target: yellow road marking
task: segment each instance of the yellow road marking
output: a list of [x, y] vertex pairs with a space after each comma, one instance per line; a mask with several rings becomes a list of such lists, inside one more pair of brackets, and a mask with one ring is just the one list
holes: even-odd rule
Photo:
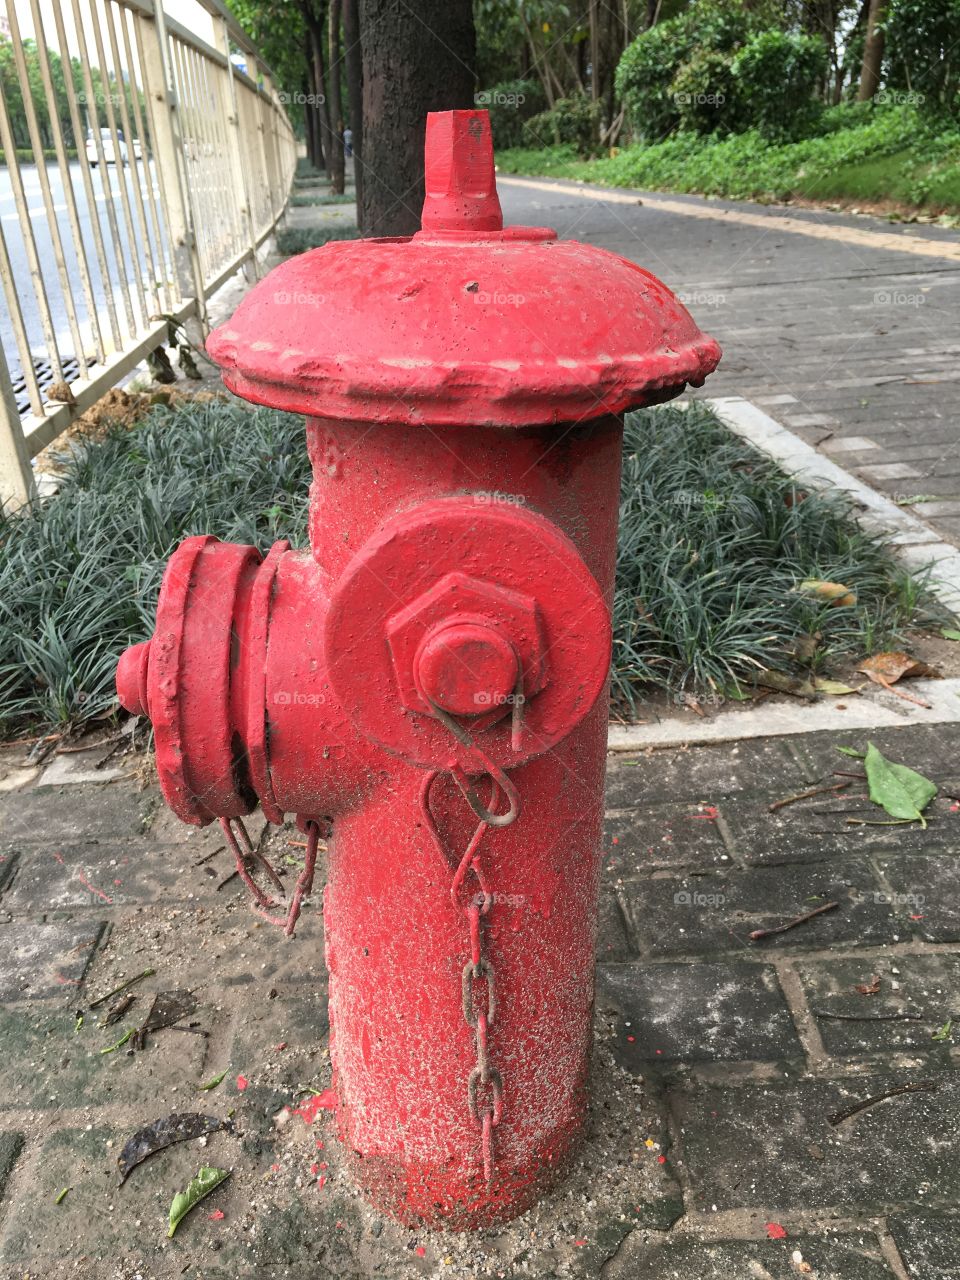
[[[797, 234], [819, 239], [837, 241], [866, 248], [960, 261], [960, 241], [932, 240], [919, 237], [896, 235], [879, 231], [810, 222], [788, 216], [754, 214], [743, 211], [683, 202], [656, 195], [643, 193], [642, 205], [666, 213], [714, 221], [721, 221], [759, 228], [769, 232]], [[498, 174], [498, 183], [606, 202], [636, 205], [640, 197], [611, 189], [540, 181]]]

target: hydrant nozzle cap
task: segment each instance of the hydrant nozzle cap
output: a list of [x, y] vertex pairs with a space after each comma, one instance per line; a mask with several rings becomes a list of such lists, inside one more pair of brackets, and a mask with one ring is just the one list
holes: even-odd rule
[[147, 674], [150, 652], [150, 641], [131, 646], [124, 651], [119, 660], [116, 673], [116, 687], [119, 700], [124, 709], [136, 716], [147, 714]]
[[427, 114], [425, 153], [425, 198], [422, 215], [422, 227], [425, 232], [460, 233], [501, 231], [504, 225], [496, 184], [493, 147], [488, 112], [479, 110], [454, 110]]

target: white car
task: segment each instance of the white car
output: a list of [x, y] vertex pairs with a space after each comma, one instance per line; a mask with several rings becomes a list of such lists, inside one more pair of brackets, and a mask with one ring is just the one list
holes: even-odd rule
[[[100, 128], [101, 143], [105, 162], [109, 164], [118, 162], [115, 152], [113, 136], [109, 128]], [[99, 161], [94, 130], [88, 129], [85, 147], [88, 163], [95, 168]], [[118, 130], [119, 156], [120, 163], [129, 164], [128, 148], [122, 132]], [[141, 146], [139, 140], [135, 139], [133, 143], [133, 153], [136, 160], [141, 160]]]

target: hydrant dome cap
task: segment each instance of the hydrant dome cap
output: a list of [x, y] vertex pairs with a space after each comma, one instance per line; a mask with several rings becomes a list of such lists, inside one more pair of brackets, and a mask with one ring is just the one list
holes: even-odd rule
[[[690, 383], [698, 387], [720, 360], [719, 344], [701, 332], [680, 301], [660, 280], [633, 262], [594, 246], [557, 239], [545, 228], [500, 227], [486, 112], [451, 112], [430, 116], [424, 230], [412, 237], [334, 241], [284, 262], [247, 295], [230, 322], [212, 333], [206, 346], [231, 390], [257, 403], [314, 416], [377, 422], [517, 426], [587, 419], [669, 399]], [[442, 170], [432, 138], [455, 149]], [[484, 190], [484, 155], [488, 153], [490, 190]]]

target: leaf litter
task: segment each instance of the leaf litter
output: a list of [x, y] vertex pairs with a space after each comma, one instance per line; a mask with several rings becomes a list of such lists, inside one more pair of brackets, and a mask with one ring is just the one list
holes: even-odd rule
[[174, 1113], [158, 1119], [135, 1133], [127, 1140], [117, 1160], [121, 1185], [138, 1165], [151, 1156], [172, 1145], [195, 1138], [209, 1135], [219, 1131], [235, 1132], [233, 1121], [190, 1111], [190, 1113]]

